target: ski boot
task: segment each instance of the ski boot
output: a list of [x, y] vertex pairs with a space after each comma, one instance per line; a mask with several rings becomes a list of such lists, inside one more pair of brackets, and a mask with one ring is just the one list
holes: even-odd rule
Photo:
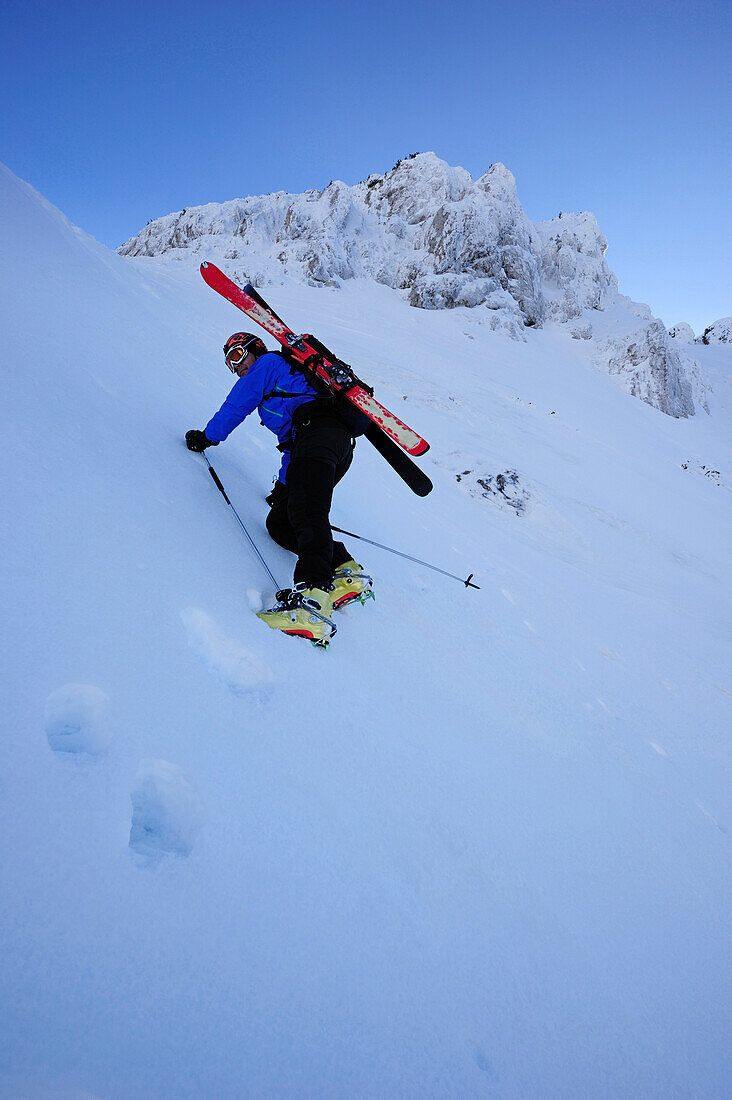
[[333, 581], [329, 593], [332, 603], [333, 610], [339, 610], [356, 600], [363, 604], [370, 598], [374, 598], [372, 587], [373, 582], [371, 576], [365, 573], [362, 566], [350, 558], [335, 570]]
[[299, 583], [292, 588], [278, 591], [275, 596], [276, 602], [275, 606], [265, 611], [259, 612], [257, 616], [274, 629], [278, 629], [289, 635], [306, 638], [319, 647], [327, 648], [330, 639], [336, 632], [336, 627], [330, 618], [332, 611], [331, 593]]

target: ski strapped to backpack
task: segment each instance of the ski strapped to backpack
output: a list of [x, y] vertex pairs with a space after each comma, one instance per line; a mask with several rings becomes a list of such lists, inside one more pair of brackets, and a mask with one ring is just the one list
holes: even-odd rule
[[376, 400], [372, 389], [358, 377], [350, 366], [338, 358], [316, 338], [309, 334], [295, 335], [249, 283], [242, 289], [211, 263], [203, 262], [200, 269], [206, 283], [275, 337], [282, 346], [283, 353], [291, 365], [305, 374], [319, 392], [346, 401], [366, 417], [365, 436], [417, 495], [426, 496], [433, 487], [431, 481], [407, 455], [423, 455], [430, 447], [426, 441]]

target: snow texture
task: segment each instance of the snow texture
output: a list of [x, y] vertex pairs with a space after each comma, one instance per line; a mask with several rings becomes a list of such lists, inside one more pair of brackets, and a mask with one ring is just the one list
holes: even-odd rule
[[108, 747], [111, 737], [109, 722], [109, 698], [97, 687], [90, 685], [68, 684], [51, 693], [45, 703], [45, 729], [49, 745], [56, 752], [77, 754], [84, 753], [94, 756], [103, 753]]
[[[502, 163], [495, 163], [477, 180], [429, 152], [403, 159], [386, 175], [372, 175], [355, 187], [336, 180], [322, 191], [252, 197], [188, 209], [153, 221], [118, 250], [129, 257], [216, 258], [234, 278], [260, 285], [282, 283], [282, 274], [311, 286], [337, 287], [350, 278], [368, 278], [401, 291], [411, 306], [432, 310], [479, 307], [490, 313], [490, 329], [524, 343], [526, 328], [540, 327], [548, 320], [561, 325], [573, 322], [568, 334], [575, 340], [593, 340], [591, 316], [620, 301], [617, 279], [606, 263], [607, 242], [592, 213], [561, 213], [557, 218], [532, 225], [518, 199], [515, 177]], [[667, 341], [661, 340], [649, 308], [629, 301], [625, 327], [626, 350], [596, 360], [623, 381], [630, 393], [672, 416], [693, 416], [695, 384]], [[650, 322], [644, 333], [636, 332], [638, 315]]]
[[[342, 612], [328, 653], [264, 627], [252, 610], [272, 598], [271, 582], [183, 433], [204, 425], [231, 388], [220, 347], [242, 316], [201, 281], [198, 260], [238, 246], [220, 206], [209, 208], [187, 246], [136, 259], [104, 249], [7, 170], [0, 168], [0, 393], [13, 445], [4, 452], [2, 751], [0, 782], [0, 1096], [38, 1100], [208, 1100], [212, 1098], [623, 1098], [720, 1100], [730, 1083], [730, 783], [732, 562], [732, 347], [695, 344], [692, 352], [710, 382], [708, 415], [670, 417], [632, 396], [596, 362], [598, 345], [617, 339], [646, 353], [649, 312], [599, 286], [603, 309], [586, 309], [580, 285], [530, 279], [544, 233], [518, 222], [499, 264], [500, 308], [413, 309], [404, 290], [366, 273], [331, 286], [311, 286], [294, 254], [317, 251], [308, 236], [294, 237], [297, 210], [325, 213], [336, 191], [344, 235], [322, 237], [349, 271], [387, 254], [378, 237], [352, 234], [350, 216], [369, 226], [387, 209], [400, 263], [410, 239], [426, 241], [437, 210], [479, 210], [486, 234], [513, 201], [510, 177], [497, 167], [478, 188], [465, 173], [415, 159], [360, 186], [373, 197], [356, 204], [343, 184], [308, 198], [267, 197], [243, 227], [263, 250], [222, 266], [275, 279], [265, 296], [296, 331], [313, 331], [375, 387], [376, 396], [424, 435], [432, 447], [419, 461], [436, 487], [417, 499], [364, 440], [334, 495], [332, 522], [446, 570], [452, 577], [345, 536], [347, 548], [374, 578], [376, 599]], [[288, 583], [295, 559], [267, 538], [265, 497], [280, 461], [271, 435], [252, 417], [209, 457], [278, 583]], [[80, 685], [47, 712], [52, 730], [70, 721], [89, 746], [90, 691], [108, 694], [109, 749], [92, 762], [48, 749], [43, 706], [63, 685]], [[551, 319], [551, 305], [570, 289], [583, 314], [565, 322]], [[269, 251], [290, 207], [293, 218], [281, 242], [291, 275]], [[689, 402], [681, 371], [669, 379], [661, 364], [658, 385]], [[572, 339], [570, 327], [589, 323], [593, 339]], [[544, 323], [523, 322], [544, 298]], [[519, 326], [521, 340], [507, 338], [499, 320]], [[495, 276], [459, 271], [466, 284]]]

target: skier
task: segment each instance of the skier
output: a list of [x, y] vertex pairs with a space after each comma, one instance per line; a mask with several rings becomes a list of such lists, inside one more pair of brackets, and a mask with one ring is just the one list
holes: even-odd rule
[[275, 487], [266, 499], [271, 508], [265, 523], [272, 540], [297, 555], [292, 588], [277, 592], [275, 606], [258, 614], [271, 628], [325, 642], [335, 631], [331, 613], [357, 598], [366, 599], [371, 593], [371, 580], [341, 542], [333, 542], [329, 517], [333, 489], [351, 466], [356, 436], [363, 433], [363, 415], [330, 397], [320, 396], [303, 374], [292, 369], [282, 354], [268, 351], [262, 340], [251, 333], [238, 332], [229, 337], [224, 346], [225, 362], [238, 377], [230, 393], [203, 431], [192, 429], [185, 434], [187, 448], [198, 453], [223, 441], [254, 409], [258, 409], [262, 424], [276, 434], [282, 460]]

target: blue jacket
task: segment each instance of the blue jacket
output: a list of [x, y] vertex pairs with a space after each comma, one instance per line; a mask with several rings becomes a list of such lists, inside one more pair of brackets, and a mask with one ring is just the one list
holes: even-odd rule
[[[317, 397], [317, 392], [300, 372], [291, 373], [289, 365], [281, 355], [271, 352], [259, 356], [244, 377], [237, 380], [223, 404], [206, 425], [205, 434], [211, 442], [222, 442], [257, 407], [262, 424], [277, 436], [279, 444], [286, 444], [291, 438], [292, 415], [297, 407]], [[284, 484], [290, 456], [289, 448], [284, 451], [278, 478]]]

